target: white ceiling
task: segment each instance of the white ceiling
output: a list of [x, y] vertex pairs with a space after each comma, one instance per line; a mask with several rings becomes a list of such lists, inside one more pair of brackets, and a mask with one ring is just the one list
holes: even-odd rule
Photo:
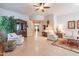
[[41, 12], [39, 9], [39, 11], [35, 11], [35, 7], [32, 5], [35, 3], [0, 3], [0, 8], [6, 9], [12, 11], [20, 13], [27, 15], [45, 15], [52, 14], [61, 15], [70, 13], [77, 12], [79, 11], [79, 4], [67, 3], [52, 3], [48, 4], [51, 8], [46, 10], [45, 12]]

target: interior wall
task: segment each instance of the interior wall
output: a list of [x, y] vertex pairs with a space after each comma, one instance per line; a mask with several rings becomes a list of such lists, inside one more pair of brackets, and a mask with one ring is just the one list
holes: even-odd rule
[[[37, 20], [35, 21], [40, 21], [39, 26], [39, 32], [41, 36], [43, 27], [42, 21], [44, 20], [44, 16], [42, 15], [32, 15], [31, 17], [30, 15], [30, 20], [35, 20], [33, 21]], [[35, 33], [34, 28], [34, 27], [32, 29]], [[33, 26], [34, 26], [34, 25], [33, 24]]]
[[40, 31], [40, 35], [42, 35], [43, 27], [43, 22], [41, 20], [39, 27]]
[[54, 17], [54, 23], [53, 21], [54, 25], [54, 30], [56, 33], [57, 21], [57, 16], [56, 15], [52, 16]]
[[47, 24], [47, 20], [49, 20], [49, 26], [48, 26], [50, 30], [54, 30], [54, 15], [53, 14], [45, 16], [44, 23], [45, 24]]
[[28, 24], [27, 31], [27, 36], [33, 36], [34, 32], [33, 34], [34, 28], [33, 24], [31, 20], [28, 20], [27, 23]]
[[33, 34], [32, 30], [33, 26], [31, 20], [29, 20], [29, 16], [25, 15], [15, 12], [4, 9], [0, 8], [0, 16], [14, 16], [15, 19], [21, 19], [27, 21], [28, 28], [27, 29], [27, 36], [32, 36]]
[[[77, 27], [77, 22], [76, 25], [76, 29], [68, 29], [68, 21], [75, 21], [79, 20], [79, 12], [70, 14], [67, 15], [57, 16], [57, 25], [62, 25], [62, 29], [65, 31], [68, 31], [65, 33], [72, 32], [74, 33], [74, 36], [77, 36], [79, 28], [78, 30]], [[74, 38], [77, 39], [77, 38], [78, 37]]]

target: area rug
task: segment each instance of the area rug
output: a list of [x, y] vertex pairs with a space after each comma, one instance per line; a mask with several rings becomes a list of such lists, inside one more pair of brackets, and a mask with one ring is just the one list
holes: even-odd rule
[[79, 48], [73, 48], [66, 45], [62, 44], [58, 41], [55, 42], [51, 44], [54, 46], [55, 46], [68, 50], [79, 54]]

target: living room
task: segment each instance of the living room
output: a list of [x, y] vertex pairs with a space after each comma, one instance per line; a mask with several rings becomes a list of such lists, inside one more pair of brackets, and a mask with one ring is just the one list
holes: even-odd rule
[[[79, 19], [78, 21], [79, 17], [78, 18], [79, 14], [79, 4], [77, 3], [48, 3], [50, 4], [42, 3], [0, 3], [0, 31], [1, 35], [0, 33], [1, 39], [0, 38], [1, 46], [2, 49], [0, 50], [1, 52], [0, 54], [5, 56], [23, 56], [21, 55], [25, 56], [30, 55], [35, 56], [39, 55], [37, 56], [43, 55], [41, 56], [45, 55], [43, 56], [50, 55], [48, 56], [52, 55], [53, 56], [54, 54], [57, 55], [79, 55], [79, 39], [78, 41], [79, 37], [79, 30], [78, 32], [79, 26]], [[35, 35], [36, 33], [38, 34], [41, 34], [36, 37]], [[61, 52], [60, 53], [60, 54], [56, 52], [53, 52], [55, 51]], [[61, 54], [62, 50], [64, 51], [66, 51]], [[42, 6], [41, 8], [37, 8], [41, 6]], [[60, 50], [58, 50], [54, 49], [56, 48]], [[22, 50], [23, 52], [23, 53], [21, 52]], [[46, 50], [44, 49], [47, 48]], [[67, 54], [66, 52], [67, 50]], [[52, 50], [53, 48], [53, 51]], [[70, 54], [71, 53], [73, 54]]]

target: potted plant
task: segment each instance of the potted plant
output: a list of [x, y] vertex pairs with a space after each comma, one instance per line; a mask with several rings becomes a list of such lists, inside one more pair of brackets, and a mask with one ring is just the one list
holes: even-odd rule
[[0, 32], [2, 32], [5, 39], [7, 38], [7, 34], [10, 33], [15, 32], [15, 24], [16, 26], [15, 21], [13, 16], [8, 17], [6, 16], [0, 16]]

